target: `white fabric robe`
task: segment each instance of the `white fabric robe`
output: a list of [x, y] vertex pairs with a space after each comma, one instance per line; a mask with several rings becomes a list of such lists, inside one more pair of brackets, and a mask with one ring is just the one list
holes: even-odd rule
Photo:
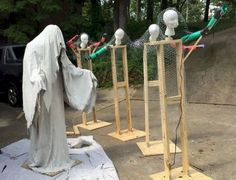
[[30, 130], [30, 134], [31, 144], [29, 162], [30, 167], [36, 171], [43, 173], [56, 172], [63, 170], [68, 169], [72, 166], [73, 161], [69, 159], [68, 149], [66, 139], [65, 119], [64, 108], [64, 97], [69, 105], [79, 110], [90, 112], [95, 103], [97, 80], [91, 71], [77, 68], [70, 62], [66, 54], [64, 39], [61, 31], [57, 25], [48, 25], [37, 37], [27, 44], [23, 62], [23, 108], [27, 122], [27, 126]]

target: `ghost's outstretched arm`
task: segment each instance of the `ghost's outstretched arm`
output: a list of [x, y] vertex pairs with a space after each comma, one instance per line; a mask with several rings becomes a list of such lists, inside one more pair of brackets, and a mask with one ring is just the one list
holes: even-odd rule
[[90, 112], [95, 104], [96, 96], [96, 92], [97, 80], [96, 78], [91, 71], [88, 70], [75, 67], [69, 60], [65, 52], [64, 51], [61, 55], [62, 68], [65, 93], [65, 99], [68, 104], [72, 107], [79, 110], [87, 112]]

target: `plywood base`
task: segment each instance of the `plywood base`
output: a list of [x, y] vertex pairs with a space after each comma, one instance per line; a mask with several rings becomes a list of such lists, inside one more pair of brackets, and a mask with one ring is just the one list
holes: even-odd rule
[[131, 130], [133, 131], [129, 131], [126, 129], [127, 130], [123, 130], [122, 129], [121, 134], [117, 134], [116, 132], [110, 133], [108, 135], [118, 139], [122, 141], [127, 141], [138, 138], [143, 137], [145, 136], [145, 132], [143, 131], [138, 130], [134, 129]]
[[[157, 155], [164, 154], [164, 148], [163, 141], [151, 141], [150, 140], [149, 145], [148, 147], [146, 142], [138, 142], [137, 144], [139, 148], [142, 152], [144, 156], [146, 156]], [[170, 153], [175, 153], [175, 145], [171, 140], [169, 143], [170, 151]], [[180, 153], [181, 152], [180, 148], [176, 147], [176, 153]]]
[[[189, 169], [189, 176], [185, 177], [183, 177], [182, 171], [182, 167], [178, 167], [180, 168], [172, 169], [171, 172], [171, 180], [184, 180], [182, 179], [187, 180], [211, 180], [213, 179], [199, 172], [192, 168]], [[165, 180], [169, 178], [165, 178], [164, 173], [165, 172], [161, 172], [159, 173], [155, 173], [157, 174], [150, 175], [150, 178], [154, 180]]]
[[87, 122], [87, 125], [82, 124], [76, 125], [79, 127], [89, 130], [93, 130], [107, 126], [111, 125], [112, 123], [107, 122], [99, 120], [96, 121], [98, 122], [91, 121]]
[[[39, 173], [41, 174], [46, 175], [52, 177], [53, 177], [65, 171], [66, 170], [60, 170], [62, 171], [53, 172], [43, 173]], [[29, 170], [34, 171], [28, 164], [24, 163], [24, 165], [23, 163], [21, 167]], [[72, 166], [73, 167], [81, 163], [81, 161], [79, 160], [75, 160]], [[40, 172], [36, 172], [38, 173]]]
[[74, 125], [73, 127], [73, 131], [68, 131], [67, 130], [66, 135], [80, 135], [80, 132], [77, 126], [78, 125]]

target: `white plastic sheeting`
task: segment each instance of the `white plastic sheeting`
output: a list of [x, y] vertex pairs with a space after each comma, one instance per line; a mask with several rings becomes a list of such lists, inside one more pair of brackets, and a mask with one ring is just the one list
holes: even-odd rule
[[[101, 146], [95, 141], [94, 141], [92, 136], [83, 136], [76, 138], [71, 138], [67, 139], [68, 142], [70, 158], [74, 160], [80, 160], [81, 163], [73, 167], [69, 170], [61, 173], [53, 177], [48, 176], [40, 174], [28, 169], [22, 168], [22, 164], [26, 163], [28, 158], [29, 140], [23, 139], [12, 144], [2, 149], [2, 153], [4, 153], [0, 155], [0, 180], [54, 180], [117, 180], [119, 179], [115, 168], [112, 162], [108, 157]], [[72, 146], [77, 144], [81, 142], [86, 142], [86, 144], [92, 144], [81, 148], [72, 148]]]

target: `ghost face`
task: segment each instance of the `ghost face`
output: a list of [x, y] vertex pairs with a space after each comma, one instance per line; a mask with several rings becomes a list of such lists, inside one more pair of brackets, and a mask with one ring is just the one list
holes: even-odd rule
[[163, 14], [163, 18], [165, 25], [166, 23], [167, 29], [166, 27], [165, 35], [170, 36], [176, 35], [175, 34], [174, 28], [177, 28], [179, 24], [178, 21], [178, 15], [176, 11], [172, 10], [168, 10]]
[[80, 37], [81, 41], [81, 45], [80, 43], [81, 48], [85, 48], [87, 46], [88, 40], [88, 35], [86, 33], [83, 33], [83, 35], [82, 33]]

